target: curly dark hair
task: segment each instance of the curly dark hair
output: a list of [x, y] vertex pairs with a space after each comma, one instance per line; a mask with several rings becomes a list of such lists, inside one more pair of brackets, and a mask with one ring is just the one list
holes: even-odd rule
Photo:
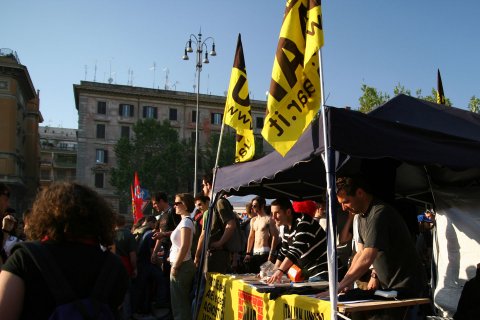
[[97, 241], [104, 246], [108, 246], [113, 243], [115, 220], [115, 214], [113, 210], [103, 197], [88, 187], [76, 183], [64, 182], [57, 182], [42, 190], [37, 196], [33, 204], [32, 211], [29, 217], [27, 230], [29, 238], [33, 240], [40, 240], [46, 237], [49, 239], [59, 241], [65, 241], [69, 239], [92, 239]]

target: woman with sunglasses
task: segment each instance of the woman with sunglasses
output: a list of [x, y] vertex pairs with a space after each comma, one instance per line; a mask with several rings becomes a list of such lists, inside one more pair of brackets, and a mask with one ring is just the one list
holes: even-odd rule
[[174, 319], [183, 320], [192, 320], [191, 308], [187, 306], [191, 305], [190, 294], [193, 284], [195, 272], [195, 267], [191, 257], [191, 249], [194, 230], [193, 220], [190, 213], [195, 209], [194, 198], [191, 194], [185, 193], [175, 195], [174, 209], [176, 214], [181, 216], [180, 222], [170, 236], [172, 244], [170, 251], [170, 261], [171, 265], [170, 280], [170, 287], [172, 310]]

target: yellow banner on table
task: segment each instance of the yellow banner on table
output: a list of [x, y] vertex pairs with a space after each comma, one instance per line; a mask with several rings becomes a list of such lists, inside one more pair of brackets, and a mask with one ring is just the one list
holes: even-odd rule
[[262, 132], [263, 137], [283, 156], [290, 150], [308, 126], [319, 110], [321, 99], [321, 90], [319, 70], [319, 58], [318, 51], [324, 44], [321, 8], [321, 0], [292, 0], [287, 3], [272, 72], [272, 76], [267, 104], [268, 111]]
[[269, 300], [268, 315], [268, 319], [291, 319], [326, 320], [330, 319], [330, 303], [327, 301], [320, 300], [304, 296], [294, 295], [285, 295], [273, 300]]
[[216, 319], [220, 320], [223, 319], [233, 319], [231, 308], [225, 308], [229, 304], [226, 300], [231, 298], [231, 281], [229, 276], [218, 274], [212, 274], [208, 273], [207, 276], [204, 294], [199, 312], [198, 319], [212, 320]]

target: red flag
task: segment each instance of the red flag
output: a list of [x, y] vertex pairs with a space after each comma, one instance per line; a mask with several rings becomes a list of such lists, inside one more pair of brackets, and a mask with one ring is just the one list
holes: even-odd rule
[[142, 207], [143, 201], [142, 195], [141, 193], [141, 189], [137, 172], [135, 172], [134, 177], [134, 188], [132, 191], [132, 203], [133, 219], [135, 224], [139, 219], [143, 217]]

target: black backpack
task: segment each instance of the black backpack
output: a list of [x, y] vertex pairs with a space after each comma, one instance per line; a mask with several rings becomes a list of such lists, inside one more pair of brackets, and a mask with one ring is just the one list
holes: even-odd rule
[[106, 302], [116, 280], [116, 273], [112, 272], [116, 266], [116, 258], [112, 253], [107, 253], [106, 259], [100, 272], [90, 296], [83, 299], [78, 299], [66, 279], [61, 270], [55, 262], [49, 251], [38, 242], [23, 242], [16, 245], [23, 247], [32, 259], [44, 278], [56, 302], [56, 306], [53, 312], [49, 318], [51, 320], [81, 320], [92, 319], [105, 320], [116, 319], [110, 307]]

